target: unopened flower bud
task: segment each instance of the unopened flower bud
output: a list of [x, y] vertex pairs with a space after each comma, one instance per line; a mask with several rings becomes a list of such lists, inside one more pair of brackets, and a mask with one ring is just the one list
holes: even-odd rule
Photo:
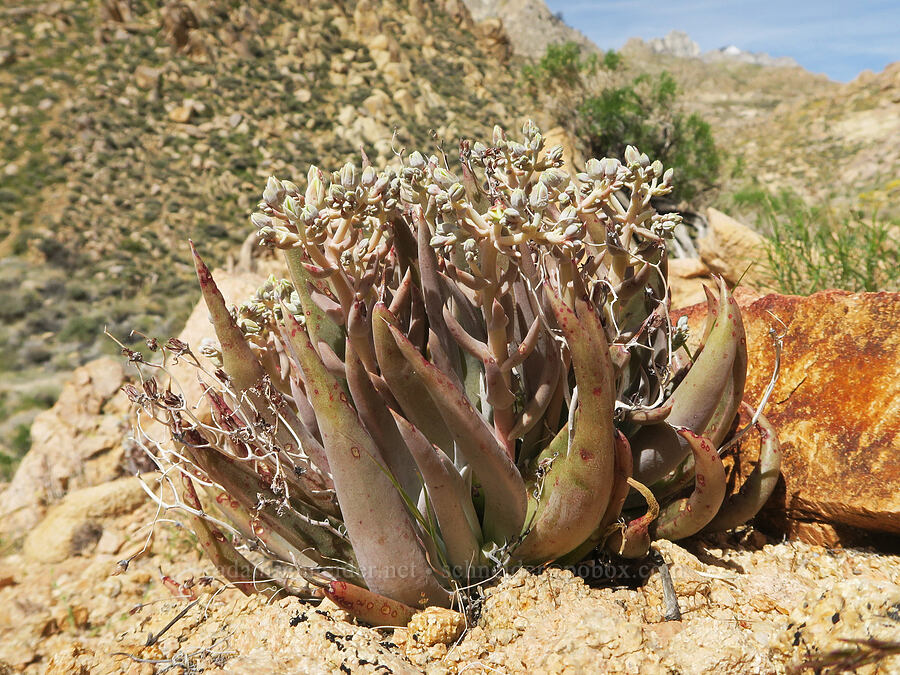
[[520, 188], [515, 188], [510, 195], [510, 206], [520, 212], [525, 211], [527, 204], [527, 198], [524, 190]]
[[563, 146], [561, 144], [557, 144], [549, 149], [546, 156], [547, 161], [552, 164], [559, 162], [562, 158], [564, 150]]
[[291, 181], [286, 180], [282, 180], [281, 183], [287, 193], [294, 196], [298, 196], [300, 193], [299, 187]]
[[[377, 179], [372, 187], [372, 192], [376, 194], [382, 193], [385, 189], [389, 187], [391, 180], [387, 175], [383, 174], [377, 177]], [[365, 178], [365, 172], [364, 174], [364, 180]]]
[[274, 209], [280, 208], [286, 192], [284, 188], [278, 180], [274, 177], [270, 176], [267, 181], [267, 185], [263, 193], [263, 199], [267, 205]]
[[323, 204], [325, 197], [325, 187], [322, 173], [316, 166], [311, 166], [308, 173], [308, 182], [305, 196], [307, 204], [312, 204], [319, 207]]
[[520, 157], [525, 155], [528, 150], [526, 146], [520, 143], [512, 142], [508, 144], [511, 155], [515, 158]]
[[356, 167], [351, 162], [347, 162], [341, 169], [339, 173], [340, 181], [341, 185], [347, 190], [351, 190], [356, 187], [357, 177]]
[[251, 223], [258, 229], [266, 228], [267, 227], [271, 227], [273, 222], [271, 218], [262, 213], [258, 212], [254, 212], [250, 217]]
[[292, 220], [295, 220], [299, 215], [300, 208], [298, 202], [293, 196], [287, 195], [284, 199], [282, 207], [283, 212]]
[[503, 214], [503, 218], [508, 222], [516, 223], [522, 220], [520, 212], [514, 208], [506, 208]]
[[450, 188], [453, 184], [458, 182], [457, 177], [443, 167], [436, 167], [432, 174], [433, 179], [442, 189], [446, 190]]
[[631, 165], [639, 162], [640, 154], [636, 148], [632, 145], [628, 145], [624, 153], [624, 157], [627, 164]]
[[600, 162], [603, 166], [604, 175], [609, 179], [613, 179], [617, 174], [621, 165], [618, 159], [612, 158], [605, 158]]
[[465, 187], [459, 182], [455, 183], [449, 188], [448, 193], [450, 200], [455, 203], [462, 201], [466, 196]]
[[373, 166], [367, 166], [363, 171], [362, 176], [360, 181], [362, 185], [366, 187], [370, 187], [376, 183], [377, 173]]
[[409, 157], [409, 166], [412, 168], [422, 170], [425, 168], [426, 163], [424, 158], [422, 154], [418, 151], [414, 151]]
[[546, 185], [543, 181], [539, 181], [532, 189], [530, 195], [529, 202], [533, 210], [542, 210], [547, 207], [549, 200], [549, 191]]
[[523, 136], [527, 139], [532, 139], [535, 135], [539, 133], [539, 129], [535, 123], [531, 119], [527, 119], [523, 125], [522, 130]]
[[585, 171], [591, 180], [598, 180], [602, 179], [604, 173], [602, 165], [600, 161], [594, 158], [590, 158], [585, 165]]
[[576, 220], [577, 214], [575, 207], [570, 205], [565, 208], [560, 215], [557, 224], [559, 228], [566, 228]]
[[306, 204], [300, 213], [300, 218], [304, 223], [305, 225], [310, 226], [314, 223], [319, 213], [317, 208], [311, 204]]
[[546, 184], [548, 188], [553, 188], [558, 189], [564, 185], [569, 179], [568, 173], [555, 168], [550, 168], [543, 172], [540, 179], [540, 183]]

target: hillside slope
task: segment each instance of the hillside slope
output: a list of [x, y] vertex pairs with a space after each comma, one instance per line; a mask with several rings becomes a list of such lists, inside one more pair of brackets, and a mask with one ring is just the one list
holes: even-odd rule
[[386, 160], [404, 146], [433, 147], [442, 138], [450, 151], [460, 134], [488, 134], [495, 121], [512, 125], [529, 115], [527, 101], [520, 100], [508, 62], [511, 47], [497, 22], [477, 26], [460, 0], [298, 1], [283, 2], [206, 0], [160, 4], [150, 0], [43, 3], [28, 1], [0, 10], [0, 266], [0, 434], [20, 452], [27, 444], [27, 425], [36, 408], [53, 401], [56, 376], [114, 346], [102, 336], [104, 326], [120, 337], [135, 329], [163, 337], [178, 329], [197, 295], [185, 243], [192, 236], [214, 264], [221, 264], [251, 230], [247, 220], [268, 175], [303, 179], [311, 162], [335, 170], [365, 146], [371, 156]]

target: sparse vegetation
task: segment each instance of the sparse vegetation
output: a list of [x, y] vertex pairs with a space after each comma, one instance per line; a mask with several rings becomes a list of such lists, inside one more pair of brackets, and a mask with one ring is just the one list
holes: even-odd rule
[[769, 263], [781, 292], [804, 295], [830, 288], [836, 288], [854, 291], [900, 291], [900, 219], [881, 217], [877, 205], [865, 203], [850, 207], [827, 204], [809, 206], [797, 192], [785, 189], [773, 195], [757, 187], [736, 193], [733, 197], [735, 206], [758, 212], [757, 228], [767, 236]]
[[[421, 41], [409, 41], [395, 61], [384, 44], [380, 53], [345, 20], [339, 4], [322, 2], [281, 5], [252, 0], [240, 3], [216, 2], [192, 5], [182, 26], [163, 3], [141, 0], [125, 3], [77, 3], [64, 7], [24, 0], [34, 11], [3, 13], [0, 20], [0, 168], [0, 366], [0, 404], [18, 410], [26, 383], [49, 370], [62, 377], [79, 364], [115, 349], [102, 335], [104, 326], [123, 336], [133, 327], [157, 334], [176, 333], [195, 301], [191, 269], [181, 262], [189, 235], [208, 242], [210, 262], [220, 266], [242, 241], [256, 181], [272, 172], [294, 174], [314, 160], [340, 165], [364, 143], [372, 157], [392, 158], [391, 137], [396, 126], [395, 146], [432, 144], [432, 128], [452, 146], [460, 130], [487, 132], [495, 115], [524, 107], [512, 73], [482, 52], [475, 36], [430, 2], [419, 19], [411, 16], [405, 3], [382, 3], [377, 13], [382, 33], [396, 43], [418, 21], [441, 53], [439, 61], [421, 56]], [[378, 109], [364, 103], [372, 94], [402, 88], [421, 110], [405, 110], [387, 95]], [[0, 425], [0, 441], [16, 456], [9, 426]], [[485, 110], [485, 99], [501, 109]]]
[[604, 88], [600, 93], [585, 100], [578, 109], [580, 135], [585, 138], [592, 154], [616, 156], [629, 144], [644, 148], [648, 155], [674, 168], [679, 180], [678, 197], [691, 202], [701, 191], [711, 188], [717, 180], [720, 164], [719, 153], [715, 145], [710, 125], [698, 115], [679, 112], [676, 105], [677, 85], [670, 73], [665, 72], [658, 76], [640, 75], [624, 86]]

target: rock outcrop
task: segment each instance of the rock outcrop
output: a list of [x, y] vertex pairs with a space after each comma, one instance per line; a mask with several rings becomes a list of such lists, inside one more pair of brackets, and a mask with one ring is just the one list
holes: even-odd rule
[[463, 0], [476, 21], [483, 21], [487, 19], [499, 19], [510, 37], [511, 48], [517, 55], [540, 59], [549, 45], [572, 41], [579, 45], [586, 53], [598, 51], [598, 47], [581, 32], [565, 23], [561, 16], [553, 14], [543, 0]]
[[122, 358], [103, 357], [76, 369], [65, 385], [56, 404], [36, 417], [31, 429], [32, 447], [23, 459], [11, 483], [0, 495], [0, 532], [13, 533], [32, 527], [43, 517], [46, 506], [58, 500], [69, 491], [81, 487], [100, 484], [121, 475], [126, 435], [128, 428], [127, 414], [129, 403], [119, 389], [126, 380]]
[[[775, 353], [768, 330], [785, 331], [779, 378], [765, 412], [778, 431], [783, 450], [782, 481], [757, 520], [768, 531], [823, 545], [875, 544], [895, 548], [900, 537], [900, 381], [896, 376], [900, 370], [900, 293], [853, 293], [831, 290], [804, 297], [797, 296], [738, 294], [736, 298], [744, 311], [750, 362], [745, 399], [750, 403], [759, 401], [775, 367]], [[686, 311], [695, 334], [701, 331], [706, 306], [700, 304]]]
[[[147, 496], [137, 477], [128, 477], [71, 492], [57, 504], [50, 508], [42, 521], [28, 533], [23, 546], [23, 553], [28, 562], [59, 563], [72, 556], [91, 552], [104, 535], [104, 523], [114, 517], [130, 513], [147, 501]], [[111, 534], [112, 539], [118, 539], [117, 535]]]
[[740, 281], [742, 285], [758, 290], [771, 290], [771, 276], [768, 270], [767, 252], [763, 237], [737, 220], [714, 208], [708, 208], [707, 213], [707, 232], [698, 242], [701, 260], [710, 271], [721, 275], [733, 286]]

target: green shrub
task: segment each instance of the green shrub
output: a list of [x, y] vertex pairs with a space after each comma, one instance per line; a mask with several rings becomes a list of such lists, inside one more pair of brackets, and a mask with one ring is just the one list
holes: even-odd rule
[[560, 86], [575, 87], [581, 83], [583, 73], [592, 73], [596, 71], [599, 63], [596, 54], [583, 58], [581, 54], [581, 48], [577, 43], [571, 41], [560, 44], [552, 44], [548, 46], [546, 52], [536, 64], [523, 66], [522, 75], [526, 88], [534, 95], [541, 89]]
[[716, 148], [709, 124], [695, 114], [689, 115], [679, 111], [677, 83], [667, 71], [655, 76], [644, 74], [628, 79], [621, 70], [623, 63], [621, 55], [613, 51], [585, 56], [577, 43], [550, 45], [539, 62], [522, 68], [522, 83], [526, 91], [541, 102], [560, 124], [568, 128], [585, 144], [586, 154], [601, 157], [621, 157], [629, 144], [642, 148], [649, 156], [673, 168], [678, 176], [676, 198], [690, 201], [716, 183], [720, 166], [720, 155]]
[[640, 146], [652, 159], [658, 159], [675, 170], [679, 178], [677, 197], [690, 201], [701, 191], [712, 186], [718, 174], [720, 162], [709, 124], [695, 114], [686, 115], [676, 110], [677, 84], [669, 73], [664, 72], [658, 76], [641, 75], [625, 86], [608, 88], [585, 100], [578, 108], [578, 135], [588, 143], [590, 154], [598, 156], [620, 156], [628, 145]]

